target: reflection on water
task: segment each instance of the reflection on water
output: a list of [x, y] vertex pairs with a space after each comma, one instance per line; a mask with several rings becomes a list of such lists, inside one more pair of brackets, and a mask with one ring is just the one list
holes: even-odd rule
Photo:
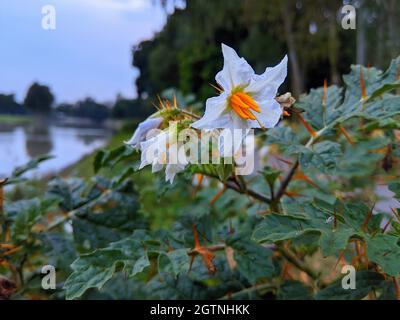
[[4, 177], [9, 176], [15, 167], [25, 164], [31, 159], [40, 155], [49, 154], [56, 157], [41, 164], [39, 169], [35, 170], [35, 175], [40, 175], [57, 172], [80, 160], [84, 156], [105, 145], [110, 133], [104, 128], [98, 126], [94, 127], [85, 126], [85, 127], [74, 126], [74, 127], [57, 124], [52, 124], [45, 121], [37, 121], [28, 125], [7, 126], [0, 123], [0, 177]]

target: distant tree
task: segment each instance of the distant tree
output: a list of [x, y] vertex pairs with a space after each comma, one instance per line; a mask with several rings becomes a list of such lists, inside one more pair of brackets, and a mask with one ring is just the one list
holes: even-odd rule
[[67, 116], [74, 116], [74, 111], [75, 105], [73, 104], [65, 103], [61, 103], [63, 104], [59, 104], [56, 108], [56, 111], [61, 114]]
[[0, 94], [0, 113], [5, 114], [22, 114], [26, 113], [26, 111], [20, 104], [15, 101], [15, 95], [12, 94], [8, 95], [4, 94]]
[[33, 83], [28, 90], [24, 101], [24, 105], [31, 111], [35, 113], [45, 113], [50, 112], [54, 101], [54, 97], [50, 90], [50, 88], [44, 85], [41, 85], [37, 83]]
[[115, 118], [142, 119], [149, 115], [155, 109], [148, 107], [148, 100], [138, 99], [126, 99], [122, 97], [118, 97], [113, 107], [112, 112], [112, 116]]
[[82, 101], [78, 101], [74, 109], [73, 115], [85, 118], [90, 118], [94, 120], [99, 122], [103, 121], [107, 118], [108, 118], [110, 114], [110, 110], [109, 109], [106, 105], [98, 103], [93, 99], [91, 98], [86, 98], [86, 99]]

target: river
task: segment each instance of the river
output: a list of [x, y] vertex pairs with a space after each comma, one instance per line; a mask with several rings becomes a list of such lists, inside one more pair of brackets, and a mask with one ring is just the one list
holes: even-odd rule
[[36, 119], [24, 124], [12, 124], [0, 123], [0, 177], [6, 177], [10, 175], [15, 167], [25, 164], [30, 160], [40, 155], [49, 154], [55, 158], [45, 161], [38, 168], [30, 174], [36, 177], [59, 172], [78, 161], [84, 156], [105, 145], [111, 135], [111, 131], [104, 126], [77, 119], [70, 119], [67, 121], [52, 121], [44, 119]]

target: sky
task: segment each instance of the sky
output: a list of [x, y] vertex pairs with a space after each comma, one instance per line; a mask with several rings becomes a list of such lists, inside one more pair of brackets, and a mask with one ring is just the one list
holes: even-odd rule
[[[22, 101], [30, 85], [35, 81], [48, 85], [56, 97], [57, 102], [72, 102], [90, 96], [101, 102], [113, 101], [118, 93], [129, 98], [137, 96], [134, 81], [139, 72], [131, 66], [131, 48], [143, 40], [150, 38], [165, 25], [166, 15], [164, 9], [154, 4], [153, 0], [0, 0], [0, 93], [15, 93], [18, 101]], [[55, 8], [56, 30], [46, 30], [42, 28], [42, 20], [45, 16], [41, 10], [46, 5], [51, 5]]]

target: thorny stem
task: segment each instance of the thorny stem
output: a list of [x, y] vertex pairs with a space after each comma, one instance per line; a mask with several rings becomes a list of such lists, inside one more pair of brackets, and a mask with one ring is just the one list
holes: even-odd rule
[[282, 182], [278, 190], [274, 199], [274, 201], [275, 203], [280, 202], [279, 201], [284, 194], [295, 173], [297, 169], [299, 166], [299, 159], [297, 159], [290, 169], [285, 177]]
[[75, 209], [70, 211], [64, 215], [64, 216], [59, 219], [56, 219], [53, 223], [49, 224], [45, 230], [46, 231], [50, 231], [50, 230], [55, 228], [64, 223], [68, 220], [74, 218], [75, 216], [83, 207], [88, 206], [92, 203], [100, 198], [105, 196], [112, 192], [110, 191], [112, 190], [106, 190], [93, 199], [92, 199], [81, 206]]
[[270, 204], [271, 200], [267, 197], [261, 194], [260, 194], [253, 190], [249, 189], [242, 189], [236, 182], [232, 181], [227, 181], [225, 184], [226, 187], [233, 190], [237, 191], [238, 193], [245, 194], [252, 197], [265, 203]]
[[297, 256], [289, 249], [281, 246], [276, 249], [291, 263], [299, 269], [303, 271], [314, 280], [318, 280], [318, 274], [316, 273], [305, 264], [304, 263], [304, 262], [297, 258]]
[[[218, 245], [214, 245], [206, 247], [207, 250], [210, 251], [214, 252], [215, 251], [220, 251], [225, 249], [226, 248], [225, 244], [220, 244]], [[195, 250], [191, 250], [186, 254], [190, 255], [194, 255], [199, 253]]]
[[[289, 170], [287, 174], [283, 180], [278, 190], [274, 199], [275, 206], [278, 203], [281, 198], [285, 193], [287, 188], [291, 181], [299, 166], [299, 158], [297, 158], [295, 162]], [[311, 146], [315, 141], [321, 135], [325, 129], [322, 129], [314, 136], [311, 137], [305, 146], [306, 148], [310, 148]]]

